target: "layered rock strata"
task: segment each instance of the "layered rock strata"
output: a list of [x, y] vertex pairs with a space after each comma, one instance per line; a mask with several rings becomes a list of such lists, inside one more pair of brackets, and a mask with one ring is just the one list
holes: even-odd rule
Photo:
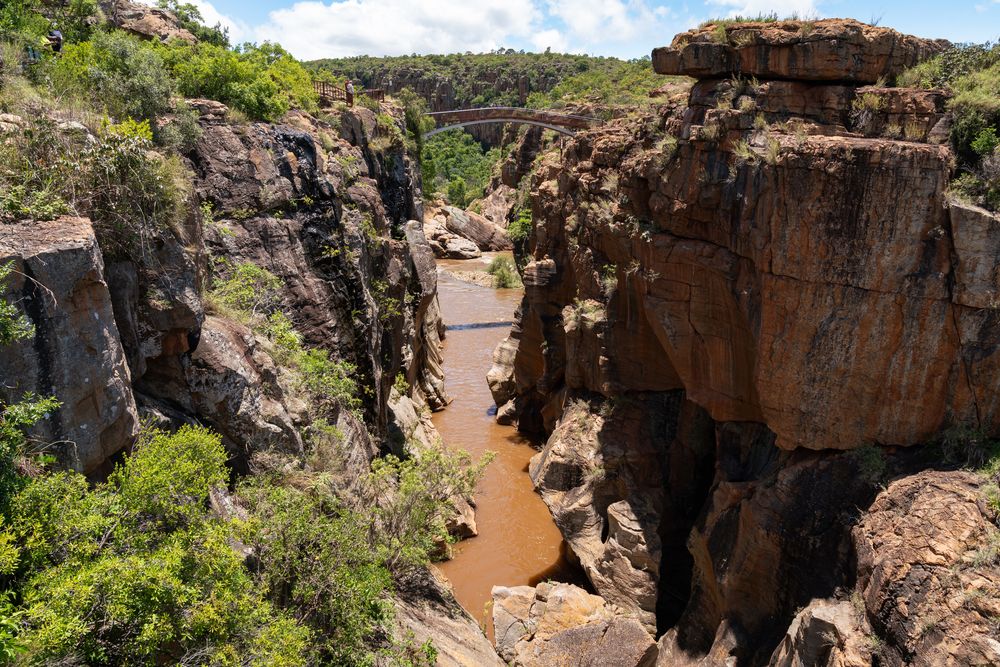
[[[864, 550], [850, 535], [879, 489], [871, 468], [898, 467], [886, 448], [922, 444], [954, 425], [1000, 433], [1000, 318], [990, 295], [1000, 293], [997, 216], [948, 199], [953, 166], [944, 93], [865, 86], [895, 75], [943, 46], [852, 21], [736, 24], [694, 31], [653, 56], [659, 72], [698, 77], [686, 105], [667, 104], [654, 113], [580, 134], [562, 153], [543, 158], [532, 183], [534, 230], [524, 275], [525, 299], [510, 337], [497, 351], [490, 381], [501, 419], [550, 436], [545, 448], [532, 462], [531, 475], [598, 593], [662, 632], [660, 664], [767, 664], [800, 608], [853, 587], [852, 553]], [[960, 664], [981, 664], [946, 645], [940, 652]], [[869, 609], [874, 634], [889, 639], [889, 628]], [[803, 616], [793, 636], [823, 625]]]

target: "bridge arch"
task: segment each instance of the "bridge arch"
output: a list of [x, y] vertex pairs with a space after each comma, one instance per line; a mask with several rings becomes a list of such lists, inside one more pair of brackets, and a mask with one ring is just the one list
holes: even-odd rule
[[532, 125], [555, 131], [571, 137], [579, 130], [588, 128], [598, 124], [601, 120], [588, 117], [554, 112], [513, 107], [490, 107], [486, 108], [468, 109], [428, 113], [427, 115], [435, 120], [439, 126], [423, 135], [427, 137], [449, 130], [491, 123], [514, 123]]

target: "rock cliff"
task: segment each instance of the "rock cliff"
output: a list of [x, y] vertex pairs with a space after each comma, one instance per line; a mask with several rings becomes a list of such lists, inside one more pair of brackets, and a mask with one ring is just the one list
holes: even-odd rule
[[[526, 296], [510, 337], [497, 351], [490, 379], [500, 418], [550, 436], [529, 472], [599, 595], [660, 633], [660, 664], [767, 664], [785, 635], [788, 646], [775, 664], [851, 664], [804, 660], [795, 650], [840, 612], [795, 615], [813, 600], [844, 601], [857, 580], [865, 597], [863, 614], [842, 627], [844, 637], [868, 630], [885, 645], [886, 664], [909, 664], [925, 651], [906, 623], [930, 623], [928, 611], [911, 606], [906, 621], [892, 621], [892, 589], [904, 585], [906, 565], [867, 582], [880, 558], [912, 558], [862, 540], [861, 533], [896, 501], [875, 499], [883, 475], [899, 475], [914, 488], [947, 482], [947, 477], [905, 478], [920, 466], [905, 448], [932, 441], [953, 426], [1000, 433], [1000, 320], [993, 295], [1000, 291], [996, 216], [949, 199], [947, 188], [953, 169], [943, 92], [885, 88], [882, 82], [943, 46], [852, 21], [732, 23], [695, 30], [653, 54], [658, 72], [696, 77], [688, 101], [578, 135], [561, 155], [544, 157], [532, 180], [534, 228], [524, 279]], [[995, 649], [986, 626], [969, 623], [961, 647], [932, 634], [926, 647], [940, 664], [978, 664]], [[929, 530], [935, 520], [907, 503], [895, 519]], [[956, 527], [955, 551], [974, 550], [977, 537]], [[928, 491], [933, 506], [950, 502], [940, 486]], [[941, 595], [960, 595], [965, 584], [951, 580]], [[989, 532], [993, 518], [988, 510], [978, 530]]]

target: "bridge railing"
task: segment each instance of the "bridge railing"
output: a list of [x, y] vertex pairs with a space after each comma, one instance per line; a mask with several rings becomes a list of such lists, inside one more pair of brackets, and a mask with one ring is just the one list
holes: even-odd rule
[[[320, 98], [321, 104], [331, 104], [336, 101], [342, 101], [346, 102], [347, 98], [345, 89], [339, 85], [322, 81], [314, 81], [314, 90]], [[360, 95], [364, 95], [376, 101], [381, 102], [385, 100], [385, 91], [382, 89], [363, 89], [359, 88], [356, 92], [356, 97]]]

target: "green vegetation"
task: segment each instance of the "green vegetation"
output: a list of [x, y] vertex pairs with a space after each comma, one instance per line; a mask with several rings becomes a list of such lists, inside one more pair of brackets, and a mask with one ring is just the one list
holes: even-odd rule
[[215, 267], [225, 274], [217, 276], [205, 302], [215, 312], [245, 324], [268, 339], [273, 347], [272, 355], [295, 375], [295, 383], [309, 402], [312, 413], [317, 418], [324, 418], [335, 408], [340, 407], [360, 413], [362, 403], [355, 378], [357, 370], [353, 364], [332, 359], [328, 351], [320, 348], [306, 349], [301, 336], [295, 329], [291, 320], [280, 309], [280, 292], [283, 282], [271, 272], [252, 263], [246, 262], [234, 266], [221, 261]]
[[223, 47], [230, 47], [228, 29], [223, 27], [220, 22], [211, 27], [205, 25], [201, 11], [192, 3], [183, 3], [178, 0], [158, 0], [157, 4], [160, 8], [169, 10], [178, 18], [179, 24], [190, 32], [201, 42], [205, 42]]
[[135, 256], [144, 252], [156, 230], [168, 225], [177, 225], [184, 214], [189, 180], [185, 169], [176, 157], [163, 157], [151, 151], [149, 123], [126, 122], [118, 125], [105, 123], [98, 131], [97, 141], [91, 141], [85, 134], [60, 132], [52, 120], [36, 117], [22, 130], [8, 135], [0, 150], [0, 218], [47, 220], [69, 212], [90, 217], [93, 221], [103, 249], [113, 255]]
[[513, 288], [517, 288], [522, 287], [522, 282], [520, 276], [514, 263], [509, 257], [501, 255], [492, 260], [486, 271], [493, 276], [493, 286], [498, 289]]
[[987, 43], [979, 45], [961, 45], [948, 50], [902, 74], [897, 81], [899, 85], [929, 88], [942, 87], [954, 93], [948, 107], [954, 114], [951, 138], [958, 159], [959, 175], [952, 184], [952, 191], [961, 198], [995, 211], [1000, 209], [1000, 148], [997, 137], [1000, 127], [1000, 45]]
[[648, 57], [629, 61], [615, 61], [563, 79], [547, 93], [532, 93], [527, 100], [528, 108], [564, 108], [575, 105], [592, 104], [603, 106], [626, 106], [633, 107], [653, 104], [656, 100], [650, 97], [650, 92], [676, 79], [656, 74], [652, 68], [651, 61]]
[[500, 150], [494, 149], [486, 150], [465, 131], [455, 130], [438, 134], [426, 140], [423, 146], [421, 163], [424, 192], [426, 199], [438, 194], [446, 194], [450, 203], [463, 209], [473, 200], [482, 197], [485, 188], [488, 183], [494, 167], [500, 159]]
[[[463, 54], [386, 57], [363, 56], [313, 61], [305, 64], [315, 72], [324, 72], [332, 79], [341, 80], [347, 76], [369, 88], [379, 88], [385, 80], [402, 81], [415, 88], [419, 82], [446, 78], [452, 83], [456, 103], [459, 108], [475, 106], [522, 106], [519, 97], [519, 81], [526, 78], [529, 92], [541, 91], [566, 77], [595, 69], [611, 68], [622, 62], [618, 59], [554, 53], [532, 53], [516, 52], [511, 49], [501, 49], [487, 54]], [[483, 81], [496, 81], [485, 85]]]

